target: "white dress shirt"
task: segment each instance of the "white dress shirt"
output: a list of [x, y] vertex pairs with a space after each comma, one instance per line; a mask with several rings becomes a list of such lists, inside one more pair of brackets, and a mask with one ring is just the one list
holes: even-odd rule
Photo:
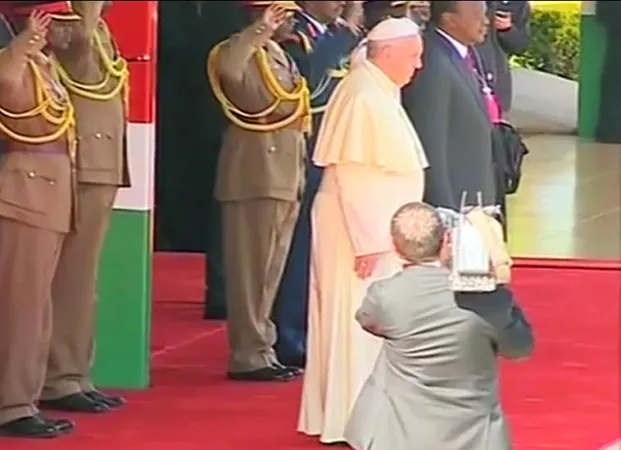
[[315, 26], [321, 35], [325, 34], [328, 30], [327, 26], [311, 16], [311, 15], [303, 11], [300, 13], [314, 26]]
[[468, 47], [465, 45], [459, 42], [454, 38], [442, 30], [440, 29], [436, 29], [437, 32], [451, 43], [461, 57], [465, 59], [467, 57], [468, 53]]

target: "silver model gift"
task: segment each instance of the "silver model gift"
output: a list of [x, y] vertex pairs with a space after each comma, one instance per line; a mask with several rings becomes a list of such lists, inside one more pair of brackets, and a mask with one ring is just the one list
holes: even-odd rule
[[496, 206], [483, 206], [481, 193], [477, 193], [477, 205], [473, 206], [466, 205], [467, 194], [463, 192], [458, 212], [443, 208], [437, 208], [451, 233], [452, 251], [452, 263], [451, 274], [453, 290], [457, 292], [490, 292], [496, 290], [498, 284], [508, 283], [511, 262], [502, 239], [502, 230], [495, 218], [500, 214], [500, 208]]

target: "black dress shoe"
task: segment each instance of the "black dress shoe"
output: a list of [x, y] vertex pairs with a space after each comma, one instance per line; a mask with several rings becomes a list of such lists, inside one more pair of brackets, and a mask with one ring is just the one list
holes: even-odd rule
[[303, 347], [296, 347], [286, 346], [282, 345], [276, 345], [275, 348], [276, 356], [281, 364], [288, 367], [296, 367], [301, 369], [305, 369], [306, 357], [305, 351]]
[[286, 357], [288, 356], [281, 357], [279, 356], [278, 358], [281, 363], [282, 364], [287, 367], [293, 367], [301, 369], [304, 369], [306, 361], [305, 360], [305, 356], [299, 355], [301, 356], [293, 357]]
[[0, 436], [4, 436], [22, 438], [41, 439], [58, 437], [62, 434], [56, 426], [51, 422], [44, 420], [37, 416], [30, 416], [11, 421], [0, 426]]
[[298, 377], [303, 375], [304, 374], [304, 370], [301, 368], [293, 366], [284, 366], [284, 369], [290, 372], [293, 376]]
[[102, 403], [106, 405], [111, 408], [117, 408], [122, 406], [125, 404], [125, 400], [119, 396], [114, 396], [108, 395], [102, 392], [97, 390], [86, 392], [83, 394], [94, 401]]
[[111, 407], [102, 402], [93, 400], [81, 392], [56, 399], [48, 400], [41, 400], [39, 403], [40, 408], [46, 410], [54, 410], [67, 412], [86, 413], [101, 413], [111, 411]]
[[60, 433], [65, 434], [72, 432], [75, 428], [75, 424], [73, 421], [66, 419], [50, 419], [39, 413], [36, 417], [43, 421], [51, 424], [55, 426]]
[[253, 371], [245, 372], [228, 372], [227, 377], [232, 380], [239, 381], [275, 381], [284, 382], [293, 380], [295, 377], [291, 372], [286, 370], [283, 368], [276, 367], [270, 366], [272, 367], [267, 367]]
[[298, 377], [302, 375], [303, 375], [304, 371], [303, 369], [295, 366], [291, 366], [279, 363], [274, 367], [276, 367], [290, 373], [294, 377]]

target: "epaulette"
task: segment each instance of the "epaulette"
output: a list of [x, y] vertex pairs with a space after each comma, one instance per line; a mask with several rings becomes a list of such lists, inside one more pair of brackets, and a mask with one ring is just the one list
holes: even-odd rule
[[294, 31], [294, 34], [289, 35], [288, 40], [297, 44], [301, 45], [306, 54], [311, 53], [313, 49], [311, 41], [305, 34], [299, 31]]

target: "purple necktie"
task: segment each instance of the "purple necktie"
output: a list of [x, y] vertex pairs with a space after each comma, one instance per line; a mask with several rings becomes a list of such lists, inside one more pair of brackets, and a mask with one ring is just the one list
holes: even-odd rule
[[472, 49], [468, 49], [468, 52], [464, 59], [464, 61], [467, 66], [472, 72], [477, 83], [480, 87], [487, 106], [488, 115], [493, 124], [499, 121], [501, 116], [499, 106], [495, 97], [479, 71], [477, 65]]
[[473, 50], [469, 49], [464, 59], [464, 61], [469, 68], [474, 72], [476, 73], [477, 71], [475, 60], [473, 56], [472, 51]]

